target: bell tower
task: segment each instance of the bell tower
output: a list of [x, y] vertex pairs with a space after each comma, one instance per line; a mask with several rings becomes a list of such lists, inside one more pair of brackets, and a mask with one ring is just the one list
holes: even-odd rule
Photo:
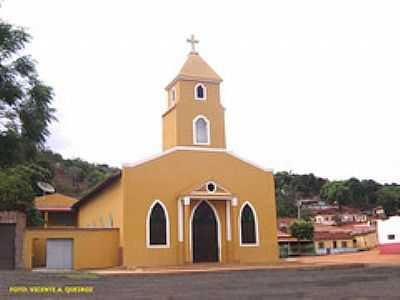
[[226, 148], [225, 136], [224, 109], [220, 101], [220, 85], [222, 81], [221, 77], [206, 63], [196, 50], [195, 46], [198, 42], [193, 35], [187, 40], [191, 45], [191, 51], [188, 56], [186, 61], [176, 77], [166, 86], [168, 109], [162, 116], [163, 120], [163, 150], [178, 146], [197, 147], [222, 148]]

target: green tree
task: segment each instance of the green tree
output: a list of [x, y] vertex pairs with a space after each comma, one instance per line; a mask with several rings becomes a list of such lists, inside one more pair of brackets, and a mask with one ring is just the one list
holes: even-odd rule
[[350, 203], [351, 195], [349, 187], [342, 181], [331, 181], [333, 182], [328, 182], [323, 185], [321, 189], [320, 195], [321, 199], [326, 201], [331, 204], [336, 203], [338, 204], [340, 210], [342, 206], [347, 205]]
[[275, 193], [277, 204], [278, 216], [283, 217], [295, 217], [297, 214], [297, 208], [296, 204], [299, 199], [319, 197], [320, 189], [326, 181], [325, 179], [317, 177], [312, 174], [299, 175], [288, 172], [279, 172], [274, 174], [275, 182]]
[[313, 223], [308, 221], [302, 220], [298, 220], [294, 222], [289, 226], [289, 232], [292, 236], [296, 238], [298, 242], [298, 246], [299, 252], [300, 254], [302, 252], [301, 245], [301, 240], [313, 240], [314, 234], [314, 227]]
[[48, 126], [51, 121], [55, 119], [54, 114], [54, 109], [50, 106], [53, 99], [53, 93], [52, 88], [44, 84], [39, 78], [36, 68], [35, 61], [28, 55], [21, 54], [32, 37], [24, 29], [19, 28], [0, 20], [0, 168], [9, 167], [24, 162], [32, 160], [38, 148], [43, 147], [45, 140], [49, 133]]
[[400, 208], [400, 186], [398, 185], [392, 184], [394, 185], [386, 185], [381, 188], [377, 193], [378, 194], [377, 199], [378, 204], [383, 206], [386, 215], [390, 216], [394, 215], [398, 213]]
[[0, 19], [0, 210], [25, 210], [28, 214], [28, 221], [38, 221], [38, 214], [33, 205], [34, 196], [38, 194], [36, 183], [39, 179], [49, 181], [50, 177], [48, 170], [34, 162], [38, 152], [42, 148], [49, 133], [48, 126], [54, 118], [54, 110], [51, 106], [53, 95], [52, 88], [44, 84], [39, 78], [34, 60], [23, 52], [31, 37], [25, 30], [7, 23]]
[[296, 220], [296, 221], [292, 223], [289, 227], [289, 231], [291, 235], [299, 240], [312, 240], [314, 235], [314, 226], [311, 222], [303, 220]]

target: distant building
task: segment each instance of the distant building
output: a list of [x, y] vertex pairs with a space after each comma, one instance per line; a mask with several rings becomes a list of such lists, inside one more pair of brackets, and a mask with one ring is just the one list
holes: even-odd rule
[[44, 222], [44, 227], [65, 226], [77, 226], [77, 221], [76, 214], [72, 206], [79, 200], [62, 194], [56, 193], [43, 196], [36, 197], [34, 201], [36, 207], [42, 215]]
[[362, 224], [355, 224], [340, 226], [335, 226], [315, 225], [314, 237], [315, 251], [317, 255], [333, 254], [338, 253], [353, 252], [361, 250], [366, 250], [374, 248], [377, 246], [376, 228], [368, 223]]
[[378, 207], [373, 208], [372, 212], [373, 216], [381, 217], [385, 217], [385, 212], [383, 207], [381, 206], [376, 206]]
[[[59, 193], [52, 194], [36, 197], [34, 201], [36, 207], [42, 215], [44, 221], [43, 228], [62, 228], [64, 227], [69, 228], [77, 226], [77, 215], [75, 209], [73, 209], [73, 205], [79, 200]], [[32, 243], [32, 267], [46, 267], [46, 238], [35, 238]]]
[[400, 216], [393, 216], [386, 220], [377, 220], [378, 239], [379, 243], [379, 249], [381, 254], [400, 254]]
[[335, 225], [336, 223], [335, 219], [335, 215], [333, 214], [318, 214], [314, 216], [314, 222], [315, 224], [328, 225]]
[[284, 257], [293, 256], [314, 254], [314, 248], [312, 240], [298, 240], [289, 233], [278, 230], [278, 237], [279, 249], [280, 257]]
[[342, 207], [340, 211], [339, 208], [335, 207], [328, 207], [330, 208], [318, 209], [313, 210], [314, 216], [313, 220], [315, 224], [326, 225], [336, 225], [354, 223], [363, 223], [368, 220], [368, 216], [360, 211], [360, 210], [356, 208], [346, 207]]

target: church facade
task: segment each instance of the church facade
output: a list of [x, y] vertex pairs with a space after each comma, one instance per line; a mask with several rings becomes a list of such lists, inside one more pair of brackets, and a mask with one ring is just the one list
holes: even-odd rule
[[121, 172], [111, 177], [99, 185], [75, 204], [78, 214], [78, 226], [82, 228], [119, 227], [119, 237], [121, 264], [126, 267], [176, 265], [211, 262], [228, 264], [235, 263], [272, 263], [278, 261], [278, 250], [273, 171], [253, 164], [239, 157], [226, 149], [224, 110], [220, 100], [220, 87], [222, 79], [202, 58], [194, 49], [195, 39], [191, 38], [193, 47], [179, 73], [166, 87], [167, 101], [167, 108], [163, 116], [163, 152], [147, 160], [132, 164], [124, 165]]

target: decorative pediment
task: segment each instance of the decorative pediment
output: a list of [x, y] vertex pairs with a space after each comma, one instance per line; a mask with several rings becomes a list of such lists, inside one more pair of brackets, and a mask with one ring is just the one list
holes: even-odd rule
[[232, 196], [232, 193], [217, 182], [213, 180], [207, 180], [201, 184], [193, 187], [185, 191], [183, 194], [189, 196]]

